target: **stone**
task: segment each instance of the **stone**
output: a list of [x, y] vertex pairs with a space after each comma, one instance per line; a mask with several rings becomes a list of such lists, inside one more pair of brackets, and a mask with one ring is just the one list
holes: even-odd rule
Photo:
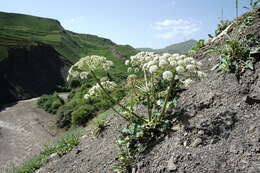
[[174, 164], [174, 159], [172, 156], [168, 162], [168, 170], [171, 171], [176, 171], [177, 170], [177, 166], [178, 165]]
[[198, 133], [198, 135], [204, 135], [204, 131], [203, 130], [199, 130]]
[[192, 144], [191, 146], [193, 147], [197, 147], [198, 145], [202, 143], [202, 139], [200, 138], [196, 138]]

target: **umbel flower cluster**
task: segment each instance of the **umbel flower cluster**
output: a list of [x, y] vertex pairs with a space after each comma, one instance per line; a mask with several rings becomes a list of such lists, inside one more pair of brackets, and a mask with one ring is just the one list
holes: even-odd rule
[[81, 58], [78, 62], [71, 66], [71, 67], [68, 72], [68, 74], [67, 81], [68, 81], [73, 78], [87, 79], [88, 75], [92, 72], [103, 71], [109, 71], [109, 69], [113, 66], [113, 62], [106, 59], [106, 57], [93, 55], [94, 56], [87, 56], [83, 58]]
[[[97, 84], [90, 88], [87, 94], [84, 95], [84, 97], [86, 100], [92, 97], [101, 96], [103, 95], [103, 93], [102, 89], [98, 83]], [[118, 85], [114, 82], [110, 81], [103, 81], [105, 82], [101, 82], [101, 84], [104, 88], [105, 89], [108, 91], [110, 91], [114, 90], [117, 86]]]
[[163, 79], [163, 80], [170, 81], [173, 79], [181, 81], [182, 84], [186, 87], [190, 85], [193, 81], [194, 78], [202, 78], [206, 76], [206, 74], [200, 70], [202, 64], [194, 59], [195, 58], [184, 56], [186, 55], [173, 54], [165, 53], [162, 55], [150, 52], [141, 52], [133, 56], [131, 56], [130, 60], [126, 60], [125, 64], [129, 66], [128, 71], [131, 72], [136, 72], [143, 71], [151, 76], [155, 76]]

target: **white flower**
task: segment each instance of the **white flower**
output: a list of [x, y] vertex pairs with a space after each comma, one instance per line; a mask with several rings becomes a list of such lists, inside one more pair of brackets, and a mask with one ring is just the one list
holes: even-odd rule
[[185, 64], [189, 64], [193, 61], [195, 60], [191, 57], [188, 57], [184, 59]]
[[196, 69], [196, 66], [191, 64], [188, 64], [186, 67], [186, 68], [188, 71], [192, 71]]
[[155, 73], [158, 69], [158, 66], [156, 65], [152, 65], [149, 69], [150, 74], [151, 73]]
[[163, 104], [163, 100], [161, 99], [159, 101], [158, 99], [156, 103], [158, 106], [162, 106]]
[[186, 87], [190, 86], [193, 82], [193, 80], [189, 78], [184, 81], [183, 82], [184, 86]]
[[130, 61], [128, 60], [126, 60], [125, 63], [125, 65], [129, 65]]
[[[103, 91], [102, 90], [102, 89], [98, 83], [97, 84], [93, 86], [89, 89], [88, 93], [84, 95], [84, 99], [88, 99], [92, 97], [99, 96], [101, 95]], [[117, 84], [115, 82], [107, 81], [102, 81], [101, 84], [106, 90], [111, 91], [115, 88], [116, 88]]]
[[80, 74], [80, 78], [83, 79], [87, 79], [87, 77], [89, 73], [85, 72], [81, 72]]
[[159, 59], [159, 61], [167, 61], [167, 57], [165, 56], [160, 56]]
[[148, 69], [150, 66], [157, 64], [156, 63], [155, 61], [149, 61], [147, 64]]
[[181, 59], [177, 61], [178, 65], [184, 65], [185, 63], [185, 61]]
[[85, 98], [86, 100], [90, 98], [90, 95], [89, 94], [85, 94], [84, 96], [84, 100]]
[[169, 64], [166, 60], [162, 59], [164, 60], [160, 60], [159, 63], [159, 67], [163, 67], [168, 65]]
[[201, 66], [202, 66], [202, 63], [198, 61], [197, 63], [196, 61], [196, 65]]
[[176, 61], [172, 61], [171, 60], [170, 65], [173, 67], [177, 66], [177, 62]]
[[170, 81], [173, 77], [173, 73], [170, 71], [165, 71], [163, 74], [163, 79], [166, 80]]
[[180, 59], [184, 59], [186, 56], [184, 55], [180, 55]]
[[185, 70], [183, 66], [178, 66], [177, 65], [176, 70], [178, 73], [183, 73]]
[[128, 80], [133, 80], [137, 78], [138, 77], [134, 74], [132, 74], [128, 76], [127, 79]]
[[132, 72], [132, 68], [130, 66], [127, 71], [128, 71], [128, 73]]
[[167, 58], [171, 56], [172, 55], [168, 53], [164, 53], [162, 56]]

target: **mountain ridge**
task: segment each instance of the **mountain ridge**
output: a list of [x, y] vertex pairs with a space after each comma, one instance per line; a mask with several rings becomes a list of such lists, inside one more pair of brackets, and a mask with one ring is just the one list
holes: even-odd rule
[[176, 53], [183, 54], [188, 53], [189, 49], [190, 50], [196, 45], [197, 41], [193, 39], [191, 39], [183, 42], [175, 43], [160, 49], [144, 48], [137, 48], [137, 50], [142, 51], [154, 52], [159, 53], [172, 53], [170, 54]]

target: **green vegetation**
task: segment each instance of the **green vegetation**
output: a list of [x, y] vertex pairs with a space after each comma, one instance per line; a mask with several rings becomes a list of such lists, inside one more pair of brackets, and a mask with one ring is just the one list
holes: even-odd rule
[[164, 53], [169, 53], [173, 54], [174, 53], [185, 54], [187, 53], [196, 45], [197, 41], [195, 40], [189, 40], [184, 42], [173, 44], [171, 45], [161, 49], [142, 48], [138, 48], [138, 50], [143, 51], [152, 52], [161, 53], [159, 54]]
[[108, 121], [104, 119], [98, 119], [93, 121], [96, 127], [92, 132], [96, 137], [99, 137], [106, 128], [108, 125]]
[[124, 58], [130, 58], [128, 57], [137, 53], [135, 49], [128, 45], [118, 45], [112, 42], [111, 40], [92, 35], [84, 34], [79, 34], [68, 31], [63, 28], [57, 20], [26, 15], [21, 14], [9, 13], [0, 12], [0, 61], [8, 57], [8, 49], [12, 48], [26, 46], [24, 47], [36, 46], [40, 44], [47, 44], [51, 46], [60, 54], [62, 58], [66, 59], [74, 63], [81, 57], [89, 55], [96, 55], [105, 56], [109, 59], [113, 61], [116, 65], [112, 73], [116, 76], [124, 76], [123, 71], [124, 73], [125, 69], [123, 69]]
[[61, 105], [62, 106], [64, 104], [64, 100], [63, 99], [59, 97], [57, 93], [52, 94], [54, 95], [45, 95], [41, 96], [39, 100], [37, 101], [37, 105], [38, 107], [43, 109], [47, 112], [50, 113], [55, 114]]
[[155, 141], [160, 137], [162, 137], [167, 134], [167, 131], [169, 131], [172, 125], [171, 121], [167, 120], [164, 120], [154, 126], [151, 126], [151, 125], [138, 122], [131, 123], [128, 127], [123, 129], [121, 132], [122, 134], [120, 138], [115, 142], [118, 148], [119, 148], [120, 154], [117, 155], [118, 164], [117, 164], [112, 167], [116, 170], [124, 172], [125, 171], [130, 171], [130, 166], [134, 161], [136, 158], [136, 156], [142, 153], [147, 150], [151, 143]]
[[[87, 100], [82, 97], [87, 93], [93, 82], [90, 81], [83, 84], [78, 88], [72, 89], [65, 103], [55, 92], [53, 95], [44, 95], [39, 99], [37, 103], [39, 107], [43, 109], [47, 112], [54, 114], [56, 114], [57, 122], [57, 126], [61, 128], [68, 128], [72, 126], [84, 125], [91, 119], [96, 116], [96, 114], [106, 110], [115, 104], [111, 103], [113, 102], [108, 101], [102, 97], [93, 97]], [[125, 92], [122, 87], [122, 85], [120, 85], [110, 94], [119, 101], [125, 96]]]
[[203, 47], [204, 45], [205, 47], [205, 40], [199, 40], [196, 44], [188, 53], [188, 54], [192, 56], [193, 55], [197, 52], [199, 51], [199, 49]]
[[39, 155], [35, 156], [30, 160], [24, 163], [20, 166], [12, 169], [7, 172], [14, 173], [32, 173], [36, 170], [40, 168], [45, 164], [51, 154], [56, 154], [60, 157], [62, 156], [73, 149], [74, 147], [78, 145], [80, 141], [80, 137], [83, 134], [81, 129], [71, 129], [59, 140], [55, 143], [48, 145], [46, 145], [44, 149]]
[[225, 41], [224, 46], [223, 48], [210, 50], [209, 52], [214, 52], [218, 54], [219, 56], [219, 63], [211, 69], [223, 72], [235, 72], [239, 74], [245, 71], [245, 69], [249, 69], [253, 70], [253, 64], [254, 60], [250, 55], [250, 49], [246, 43], [241, 40], [240, 41], [234, 40], [231, 39], [230, 36], [226, 35], [228, 39], [229, 40]]

